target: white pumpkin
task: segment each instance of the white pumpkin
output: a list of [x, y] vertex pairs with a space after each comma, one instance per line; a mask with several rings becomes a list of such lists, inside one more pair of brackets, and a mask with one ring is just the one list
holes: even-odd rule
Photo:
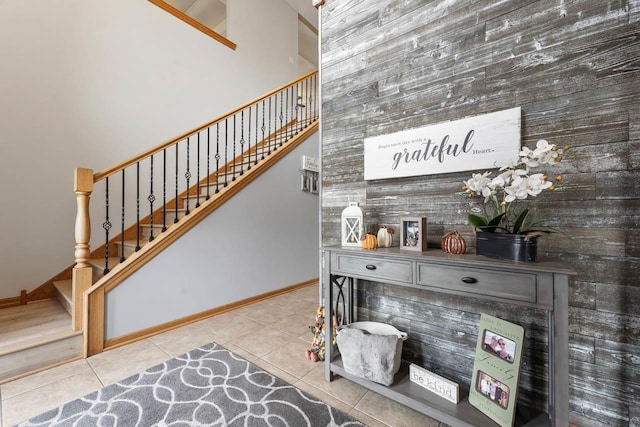
[[377, 234], [378, 247], [382, 248], [391, 247], [393, 240], [393, 229], [389, 227], [382, 225]]

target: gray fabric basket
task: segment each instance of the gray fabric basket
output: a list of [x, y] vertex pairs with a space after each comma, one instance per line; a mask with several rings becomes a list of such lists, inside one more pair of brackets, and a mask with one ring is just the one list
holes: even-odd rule
[[337, 343], [342, 359], [344, 368], [347, 373], [379, 383], [386, 385], [391, 385], [395, 374], [400, 367], [403, 342], [407, 339], [407, 334], [388, 324], [366, 321], [368, 322], [355, 322], [338, 328]]

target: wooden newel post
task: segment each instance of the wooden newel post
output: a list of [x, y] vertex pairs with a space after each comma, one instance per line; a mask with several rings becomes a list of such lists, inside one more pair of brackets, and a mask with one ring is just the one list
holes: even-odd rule
[[73, 270], [72, 283], [72, 294], [73, 306], [72, 321], [74, 330], [82, 330], [82, 314], [83, 310], [82, 305], [83, 294], [92, 284], [92, 269], [89, 263], [90, 255], [90, 243], [91, 227], [89, 207], [90, 196], [93, 190], [93, 171], [90, 169], [80, 168], [76, 168], [75, 173], [74, 186], [74, 190], [76, 194], [77, 210], [75, 225], [75, 265]]
[[90, 169], [76, 168], [74, 184], [75, 188], [77, 207], [75, 226], [75, 260], [76, 264], [75, 268], [89, 267], [90, 249], [89, 245], [91, 230], [89, 206], [90, 197], [93, 190], [93, 171]]

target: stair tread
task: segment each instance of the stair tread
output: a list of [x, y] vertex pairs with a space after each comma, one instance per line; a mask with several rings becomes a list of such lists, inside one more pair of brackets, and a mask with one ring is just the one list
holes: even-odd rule
[[38, 336], [29, 337], [11, 344], [0, 346], [0, 356], [2, 356], [23, 350], [39, 346], [74, 336], [82, 335], [82, 331], [73, 331], [69, 325], [68, 330], [60, 331], [53, 331], [49, 333]]
[[29, 348], [44, 343], [59, 340], [66, 337], [81, 334], [81, 330], [77, 332], [72, 330], [71, 320], [67, 312], [54, 298], [23, 305], [7, 308], [0, 310], [0, 356], [20, 349]]
[[[124, 246], [129, 247], [133, 247], [135, 248], [137, 246], [138, 242], [137, 240], [126, 240], [124, 241]], [[144, 238], [146, 239], [141, 239], [139, 243], [140, 247], [144, 247], [147, 243], [149, 243], [148, 239]], [[120, 242], [116, 242], [116, 245], [122, 245], [123, 243], [123, 242], [119, 241]]]
[[[140, 226], [142, 228], [149, 228], [152, 226], [155, 228], [161, 228], [165, 225], [162, 222], [158, 223], [154, 222], [153, 225], [146, 223], [141, 223]], [[173, 224], [173, 218], [169, 218], [167, 219], [171, 219], [171, 221], [167, 221], [166, 227], [168, 228], [169, 227]], [[186, 212], [186, 209], [182, 210]]]
[[[90, 259], [89, 262], [92, 266], [99, 268], [104, 269], [105, 265], [105, 258], [97, 258], [93, 259]], [[110, 268], [111, 268], [118, 264], [120, 259], [119, 257], [109, 257], [108, 259]]]

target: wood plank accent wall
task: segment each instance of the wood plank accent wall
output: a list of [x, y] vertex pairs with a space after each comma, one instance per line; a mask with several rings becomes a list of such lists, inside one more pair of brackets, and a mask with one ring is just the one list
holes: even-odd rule
[[[469, 172], [364, 182], [363, 175], [363, 138], [519, 106], [523, 107], [522, 143], [531, 147], [539, 139], [573, 147], [571, 159], [556, 169], [565, 176], [566, 190], [545, 194], [530, 205], [546, 212], [546, 223], [563, 231], [540, 240], [540, 254], [565, 260], [580, 273], [570, 281], [570, 418], [578, 425], [640, 426], [640, 228], [640, 0], [542, 0], [496, 1], [436, 0], [418, 1], [378, 0], [327, 0], [321, 8], [322, 155], [322, 244], [340, 244], [340, 213], [352, 200], [362, 204], [367, 222], [399, 226], [402, 216], [427, 216], [429, 250], [438, 250], [442, 234], [457, 228], [473, 249], [475, 242], [466, 218], [474, 203], [457, 195]], [[546, 344], [543, 313], [487, 304], [470, 298], [449, 297], [376, 283], [364, 283], [358, 291], [360, 318], [387, 321], [410, 333], [405, 356], [456, 381], [470, 383], [479, 314], [486, 312], [523, 325], [527, 334], [520, 399], [542, 409], [546, 408]]]

